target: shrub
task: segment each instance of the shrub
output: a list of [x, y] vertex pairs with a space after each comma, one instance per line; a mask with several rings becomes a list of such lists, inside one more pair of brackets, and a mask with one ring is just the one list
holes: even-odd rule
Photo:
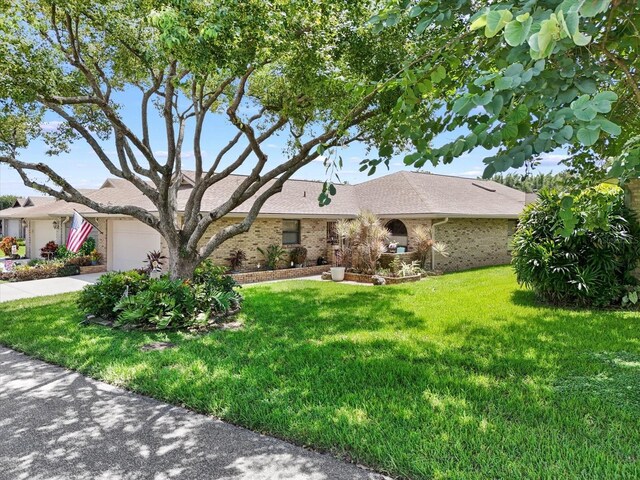
[[59, 277], [65, 276], [78, 275], [80, 272], [79, 266], [71, 264], [63, 264], [62, 266], [58, 268], [57, 272], [57, 276], [61, 276]]
[[14, 267], [13, 274], [13, 279], [17, 281], [25, 281], [51, 278], [61, 276], [60, 273], [68, 275], [68, 273], [64, 270], [60, 271], [64, 266], [64, 262], [57, 260], [53, 260], [51, 261], [42, 261], [35, 265], [18, 265]]
[[562, 236], [562, 199], [556, 191], [544, 191], [540, 193], [539, 201], [526, 207], [514, 236], [513, 263], [519, 282], [533, 289], [539, 297], [548, 302], [586, 306], [607, 306], [613, 304], [620, 304], [630, 285], [637, 283], [631, 274], [640, 256], [640, 228], [631, 212], [624, 204], [624, 197], [621, 189], [610, 185], [600, 185], [583, 191], [575, 200], [572, 207], [577, 223], [573, 232], [568, 236]]
[[88, 237], [83, 243], [80, 248], [78, 252], [77, 252], [79, 255], [88, 256], [90, 255], [92, 251], [96, 249], [96, 243], [95, 238], [92, 237]]
[[306, 248], [301, 246], [299, 246], [292, 249], [289, 253], [290, 261], [294, 263], [294, 265], [303, 265], [306, 260], [308, 252]]
[[402, 262], [397, 274], [400, 277], [405, 277], [418, 275], [422, 273], [422, 269], [418, 260], [415, 260], [409, 264], [409, 263]]
[[55, 258], [59, 245], [54, 241], [49, 241], [45, 246], [41, 248], [41, 256], [44, 258]]
[[92, 314], [114, 321], [115, 326], [134, 328], [155, 329], [201, 327], [211, 322], [213, 317], [218, 317], [238, 310], [242, 297], [233, 289], [238, 285], [232, 278], [224, 274], [226, 268], [213, 265], [212, 261], [206, 260], [196, 269], [193, 281], [171, 280], [166, 276], [151, 280], [146, 274], [135, 271], [121, 272], [111, 272], [102, 276], [95, 285], [87, 286], [80, 294], [78, 304], [81, 310], [88, 314]]
[[241, 249], [237, 249], [232, 251], [231, 252], [228, 261], [229, 261], [231, 270], [234, 271], [239, 270], [246, 259], [247, 258], [245, 252]]
[[230, 276], [226, 274], [226, 267], [215, 265], [210, 259], [205, 260], [195, 269], [193, 281], [194, 284], [201, 284], [208, 283], [211, 287], [224, 292], [233, 292], [235, 287], [239, 287], [238, 283]]
[[281, 245], [273, 244], [264, 249], [264, 250], [258, 246], [257, 250], [264, 256], [267, 267], [272, 270], [276, 269], [279, 263], [286, 257], [287, 251], [280, 246]]
[[8, 236], [1, 239], [0, 244], [0, 249], [4, 254], [6, 256], [10, 256], [12, 253], [12, 246], [16, 245], [17, 247], [18, 243], [15, 237]]
[[131, 325], [140, 328], [150, 328], [165, 329], [169, 327], [177, 328], [188, 325], [197, 309], [197, 303], [194, 289], [181, 280], [171, 280], [167, 278], [149, 280], [148, 284], [146, 289], [135, 294], [122, 297], [115, 306], [114, 311], [118, 313], [115, 326]]
[[107, 319], [116, 319], [116, 314], [113, 310], [125, 293], [129, 295], [134, 295], [140, 291], [144, 290], [149, 282], [149, 278], [145, 275], [134, 271], [128, 271], [126, 272], [109, 272], [102, 275], [95, 284], [86, 286], [79, 294], [78, 304], [80, 309], [88, 314], [92, 314]]
[[56, 250], [55, 253], [55, 258], [60, 259], [66, 259], [74, 257], [76, 255], [75, 253], [68, 250], [66, 246], [62, 245], [59, 245]]

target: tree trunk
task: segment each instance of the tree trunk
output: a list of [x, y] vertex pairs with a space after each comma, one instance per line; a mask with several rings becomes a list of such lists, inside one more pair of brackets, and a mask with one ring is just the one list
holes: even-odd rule
[[184, 249], [177, 246], [169, 246], [169, 266], [168, 271], [171, 279], [178, 279], [189, 280], [193, 278], [195, 268], [199, 265], [200, 261], [198, 260], [198, 256], [196, 252], [185, 252]]

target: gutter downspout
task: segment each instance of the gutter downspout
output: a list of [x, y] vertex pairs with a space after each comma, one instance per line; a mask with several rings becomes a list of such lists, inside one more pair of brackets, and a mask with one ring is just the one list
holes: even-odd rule
[[[449, 222], [449, 217], [446, 217], [443, 221], [437, 222], [431, 225], [431, 238], [434, 243], [435, 243], [435, 227], [441, 225], [445, 224]], [[435, 252], [432, 246], [431, 251], [431, 269], [435, 271]]]

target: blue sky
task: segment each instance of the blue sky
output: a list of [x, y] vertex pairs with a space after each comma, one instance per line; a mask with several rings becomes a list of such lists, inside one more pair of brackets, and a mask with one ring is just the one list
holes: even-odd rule
[[[47, 163], [77, 188], [97, 188], [109, 174], [85, 141], [78, 141], [71, 146], [70, 152], [53, 157], [45, 155], [47, 145], [38, 140], [22, 151], [20, 156], [23, 161]], [[407, 168], [402, 162], [403, 156], [395, 157], [390, 164], [390, 169], [380, 168], [372, 178], [358, 171], [360, 161], [367, 157], [366, 145], [361, 144], [353, 144], [339, 151], [344, 163], [343, 168], [339, 173], [341, 180], [351, 183], [357, 183]], [[211, 119], [205, 127], [202, 144], [206, 163], [211, 162], [217, 153], [236, 132], [235, 128], [226, 122], [223, 116], [211, 116]], [[434, 173], [472, 177], [481, 175], [484, 167], [482, 160], [486, 154], [486, 150], [478, 149], [455, 160], [452, 164], [433, 167], [429, 165], [422, 169]], [[5, 165], [0, 165], [0, 194], [14, 194], [19, 195], [40, 194], [24, 186], [17, 173]], [[138, 91], [130, 90], [120, 94], [117, 100], [122, 106], [121, 114], [128, 124], [134, 126], [133, 130], [139, 134]], [[269, 163], [273, 165], [286, 159], [286, 138], [282, 135], [264, 142], [264, 149], [269, 157]], [[164, 133], [164, 125], [161, 119], [154, 115], [151, 122], [151, 141], [154, 151], [160, 160], [167, 148]], [[293, 176], [298, 179], [325, 180], [327, 176], [322, 161], [315, 161], [303, 168]], [[561, 152], [545, 156], [537, 170], [543, 172], [561, 170], [557, 162], [565, 157]], [[183, 155], [184, 168], [191, 168], [193, 164], [193, 147], [188, 144], [190, 137], [187, 131]], [[44, 130], [55, 131], [58, 119], [52, 116], [46, 119], [42, 126]], [[114, 147], [108, 142], [104, 142], [102, 147], [115, 159]], [[237, 173], [247, 173], [252, 166], [248, 164], [240, 168]], [[459, 133], [451, 132], [446, 140], [457, 137]]]

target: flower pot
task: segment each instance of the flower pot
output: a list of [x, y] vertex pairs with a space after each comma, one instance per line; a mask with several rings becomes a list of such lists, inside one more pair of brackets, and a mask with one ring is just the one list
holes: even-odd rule
[[332, 280], [337, 282], [342, 281], [344, 280], [345, 272], [345, 267], [332, 267], [330, 268]]

